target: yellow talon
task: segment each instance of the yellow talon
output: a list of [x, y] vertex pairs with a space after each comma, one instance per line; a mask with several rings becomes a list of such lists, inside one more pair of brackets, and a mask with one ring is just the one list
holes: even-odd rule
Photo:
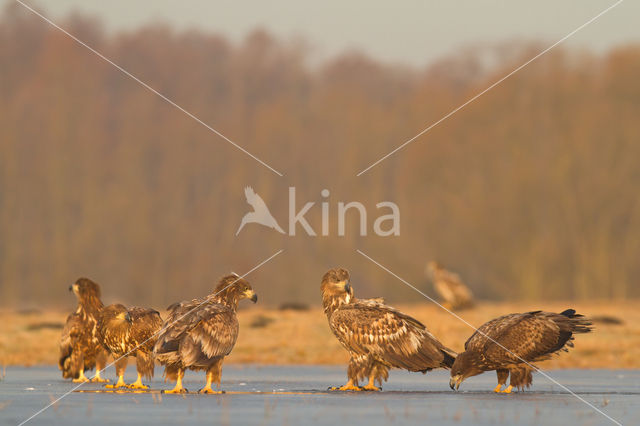
[[363, 389], [355, 384], [354, 384], [353, 380], [349, 380], [346, 384], [340, 387], [330, 387], [329, 390], [350, 391], [362, 391]]
[[187, 389], [182, 387], [183, 388], [175, 388], [171, 390], [164, 390], [163, 393], [168, 394], [177, 394], [186, 393], [188, 392]]
[[100, 372], [99, 368], [96, 372], [95, 376], [90, 380], [91, 382], [102, 383], [107, 383], [111, 380], [104, 378], [102, 378]]
[[188, 393], [188, 389], [184, 388], [182, 384], [183, 372], [180, 372], [177, 378], [176, 384], [174, 388], [171, 390], [165, 390], [161, 393], [172, 394]]
[[126, 382], [125, 384], [123, 376], [119, 376], [117, 381], [115, 384], [111, 385], [105, 385], [105, 388], [109, 388], [114, 389], [123, 387], [127, 387]]
[[127, 385], [128, 388], [133, 389], [140, 389], [145, 390], [149, 389], [149, 386], [147, 386], [141, 383], [136, 383], [138, 382]]
[[362, 389], [362, 390], [369, 391], [380, 391], [381, 389], [381, 388], [376, 386], [372, 384], [366, 384]]
[[505, 389], [500, 392], [503, 393], [507, 393], [507, 394], [511, 393], [513, 387], [510, 385]]
[[81, 370], [78, 377], [72, 380], [73, 382], [78, 383], [89, 382], [90, 380], [84, 375], [84, 371], [82, 370]]
[[209, 386], [207, 386], [199, 390], [199, 393], [206, 394], [224, 394], [225, 392], [226, 391], [218, 390], [219, 391], [214, 390]]
[[142, 383], [142, 378], [140, 374], [138, 374], [138, 376], [137, 380], [129, 385], [127, 385], [128, 388], [133, 389], [148, 389], [150, 388]]
[[493, 392], [498, 393], [502, 392], [501, 391], [502, 386], [503, 385], [499, 384], [495, 387], [497, 388], [494, 388]]

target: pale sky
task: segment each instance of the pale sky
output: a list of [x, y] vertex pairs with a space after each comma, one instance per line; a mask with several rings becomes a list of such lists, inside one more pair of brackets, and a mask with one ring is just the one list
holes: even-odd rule
[[[495, 43], [513, 40], [539, 40], [552, 44], [614, 3], [616, 0], [454, 0], [432, 1], [409, 0], [391, 1], [356, 0], [335, 0], [313, 1], [291, 0], [255, 1], [175, 0], [22, 0], [28, 4], [40, 6], [51, 19], [58, 20], [72, 10], [79, 10], [102, 18], [107, 30], [131, 29], [149, 22], [162, 21], [181, 29], [194, 27], [223, 34], [233, 41], [239, 41], [251, 30], [261, 26], [284, 41], [301, 36], [313, 45], [313, 59], [318, 60], [351, 49], [358, 49], [378, 59], [421, 66], [443, 55], [451, 54], [462, 47], [482, 43]], [[584, 47], [600, 52], [614, 45], [640, 42], [640, 0], [626, 0], [571, 38], [566, 44], [575, 47]], [[13, 0], [0, 0], [1, 5]]]

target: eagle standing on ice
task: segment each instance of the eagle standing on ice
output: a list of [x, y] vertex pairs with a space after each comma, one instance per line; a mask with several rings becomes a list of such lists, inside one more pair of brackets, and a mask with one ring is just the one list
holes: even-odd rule
[[247, 281], [234, 274], [222, 278], [213, 293], [205, 298], [176, 303], [167, 308], [170, 312], [153, 350], [156, 359], [165, 366], [165, 379], [176, 380], [175, 388], [164, 393], [183, 393], [187, 392], [182, 383], [185, 369], [206, 370], [206, 384], [199, 393], [223, 393], [210, 388], [213, 381], [220, 387], [223, 358], [231, 353], [238, 336], [239, 326], [236, 314], [239, 300], [247, 298], [256, 304], [257, 296]]
[[[159, 313], [155, 310], [137, 307], [127, 308], [121, 304], [114, 304], [103, 308], [98, 324], [98, 333], [105, 348], [110, 351], [115, 359], [116, 372], [118, 379], [114, 386], [106, 385], [113, 388], [126, 387], [134, 389], [148, 389], [148, 387], [142, 384], [142, 377], [150, 379], [154, 372], [154, 361], [152, 352], [156, 340], [155, 336], [162, 326], [162, 320]], [[128, 361], [128, 356], [136, 356], [137, 380], [128, 386], [124, 381], [124, 375]]]
[[[456, 353], [442, 345], [427, 329], [421, 322], [386, 305], [375, 299], [354, 299], [348, 271], [339, 268], [329, 270], [323, 277], [321, 287], [323, 307], [331, 329], [340, 342], [349, 351], [351, 358], [347, 369], [348, 381], [344, 386], [330, 389], [358, 391], [363, 390], [381, 390], [375, 384], [388, 379], [389, 368], [401, 368], [411, 371], [424, 373], [435, 368], [451, 368], [455, 359]], [[358, 387], [358, 382], [368, 377], [368, 384], [363, 387]]]
[[434, 288], [443, 301], [442, 305], [448, 309], [455, 310], [471, 308], [474, 304], [474, 299], [471, 290], [463, 283], [458, 274], [448, 271], [437, 262], [432, 261], [427, 264], [426, 273], [433, 283]]
[[[568, 347], [573, 347], [574, 334], [591, 332], [591, 322], [572, 309], [568, 309], [559, 314], [540, 311], [510, 314], [491, 320], [480, 327], [465, 343], [465, 351], [459, 354], [451, 369], [450, 388], [457, 389], [466, 378], [477, 375], [485, 371], [496, 370], [498, 382], [494, 392], [510, 393], [514, 386], [521, 390], [531, 385], [533, 369], [529, 363], [550, 359], [552, 354], [568, 351]], [[500, 391], [510, 374], [510, 385], [504, 390]]]
[[97, 382], [108, 382], [107, 378], [103, 380], [100, 375], [101, 370], [105, 367], [107, 354], [100, 342], [97, 332], [97, 321], [103, 306], [100, 296], [100, 288], [98, 284], [87, 278], [80, 278], [68, 288], [77, 296], [78, 304], [76, 311], [69, 315], [61, 335], [59, 365], [63, 378], [72, 378], [74, 382], [85, 382], [90, 380], [83, 373], [96, 367], [96, 374], [90, 381]]

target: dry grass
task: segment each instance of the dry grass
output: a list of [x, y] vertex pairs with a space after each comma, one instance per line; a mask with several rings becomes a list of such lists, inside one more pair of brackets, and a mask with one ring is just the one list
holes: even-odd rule
[[[227, 360], [231, 363], [285, 364], [344, 364], [347, 359], [346, 353], [329, 331], [326, 319], [320, 310], [316, 308], [306, 311], [287, 311], [267, 310], [251, 306], [239, 312], [241, 331], [236, 347]], [[507, 313], [538, 309], [550, 310], [559, 312], [568, 307], [573, 307], [579, 312], [593, 317], [612, 316], [624, 321], [620, 326], [596, 322], [596, 332], [576, 337], [576, 346], [571, 352], [540, 364], [544, 368], [640, 368], [640, 301], [600, 302], [593, 301], [573, 303], [550, 302], [546, 303], [483, 303], [475, 309], [461, 312], [460, 316], [477, 326], [492, 318]], [[59, 336], [66, 314], [52, 311], [19, 313], [0, 310], [0, 365], [55, 365], [57, 360]], [[434, 334], [452, 349], [460, 351], [466, 339], [473, 330], [433, 304], [399, 306], [400, 309], [424, 322]]]

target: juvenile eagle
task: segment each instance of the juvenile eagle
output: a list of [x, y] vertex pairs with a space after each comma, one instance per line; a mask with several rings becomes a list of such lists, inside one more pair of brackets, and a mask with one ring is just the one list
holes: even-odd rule
[[206, 384], [199, 393], [222, 393], [211, 388], [213, 381], [220, 387], [223, 358], [231, 353], [238, 336], [239, 326], [236, 314], [239, 300], [246, 298], [256, 303], [257, 296], [247, 281], [234, 274], [222, 278], [213, 293], [205, 298], [176, 303], [167, 308], [170, 312], [153, 350], [156, 359], [165, 366], [165, 379], [176, 380], [175, 388], [165, 393], [177, 393], [188, 392], [181, 384], [185, 369], [206, 370]]
[[427, 264], [426, 273], [432, 282], [436, 291], [443, 302], [443, 306], [448, 309], [455, 310], [470, 308], [474, 305], [473, 295], [470, 289], [463, 283], [458, 274], [451, 272], [447, 270], [435, 261], [432, 261]]
[[[148, 387], [142, 384], [142, 377], [150, 379], [154, 372], [154, 361], [152, 353], [156, 340], [155, 334], [159, 331], [162, 325], [162, 320], [159, 313], [155, 310], [137, 307], [127, 308], [121, 304], [114, 304], [103, 308], [98, 324], [98, 331], [102, 344], [114, 356], [118, 381], [112, 386], [106, 385], [113, 388], [126, 387], [137, 389], [147, 389]], [[124, 376], [129, 356], [136, 356], [137, 380], [129, 386], [124, 383]]]
[[[496, 370], [498, 382], [494, 392], [510, 393], [514, 386], [521, 390], [531, 385], [533, 368], [527, 364], [548, 359], [554, 354], [562, 350], [567, 352], [569, 347], [573, 347], [574, 334], [591, 332], [591, 322], [570, 308], [559, 314], [540, 311], [510, 314], [491, 320], [480, 327], [465, 343], [465, 351], [459, 354], [451, 370], [450, 388], [457, 389], [466, 378], [488, 371]], [[511, 375], [509, 387], [501, 391], [509, 375]]]
[[59, 365], [63, 378], [72, 378], [74, 382], [81, 382], [90, 381], [83, 372], [96, 368], [96, 375], [90, 380], [96, 382], [108, 382], [107, 378], [103, 380], [100, 375], [101, 370], [105, 367], [107, 354], [101, 344], [97, 334], [97, 321], [103, 305], [100, 299], [100, 288], [98, 284], [87, 278], [80, 278], [68, 289], [76, 295], [78, 302], [77, 310], [69, 315], [61, 335]]
[[[343, 386], [329, 389], [336, 390], [381, 390], [376, 384], [388, 379], [389, 368], [400, 368], [416, 372], [426, 372], [438, 367], [451, 368], [457, 354], [441, 344], [427, 329], [421, 322], [384, 304], [377, 299], [355, 299], [347, 270], [338, 268], [329, 270], [322, 279], [321, 289], [323, 306], [331, 330], [351, 356], [347, 370], [348, 382]], [[362, 388], [358, 386], [358, 382], [368, 377], [368, 384]]]

